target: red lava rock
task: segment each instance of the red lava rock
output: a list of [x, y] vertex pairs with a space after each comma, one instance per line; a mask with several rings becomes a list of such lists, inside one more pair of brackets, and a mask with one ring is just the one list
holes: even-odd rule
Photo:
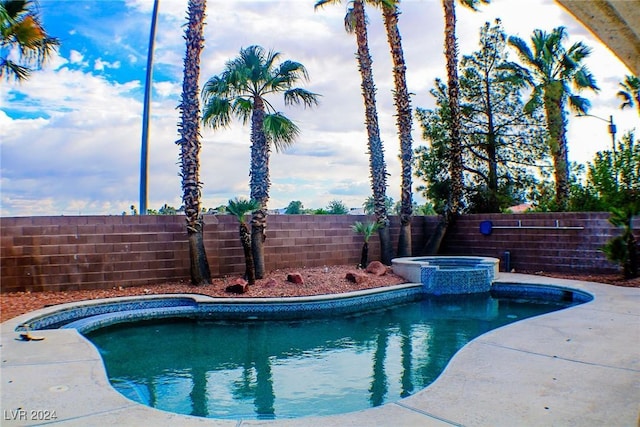
[[361, 273], [352, 271], [346, 273], [345, 278], [347, 280], [354, 283], [359, 284], [366, 282], [368, 278], [366, 274]]
[[239, 279], [236, 279], [234, 284], [230, 285], [225, 288], [225, 291], [229, 293], [242, 294], [246, 293], [248, 289], [248, 285], [246, 281], [242, 279], [238, 278]]
[[373, 274], [377, 276], [382, 276], [386, 274], [387, 272], [387, 267], [379, 261], [372, 261], [366, 268], [366, 272]]
[[302, 275], [300, 273], [294, 272], [296, 273], [291, 273], [287, 275], [287, 281], [288, 281], [295, 284], [303, 284], [304, 282]]

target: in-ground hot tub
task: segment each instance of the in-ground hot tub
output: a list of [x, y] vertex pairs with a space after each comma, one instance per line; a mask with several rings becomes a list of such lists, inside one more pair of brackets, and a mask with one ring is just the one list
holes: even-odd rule
[[458, 256], [425, 256], [421, 257], [407, 257], [392, 259], [393, 272], [403, 277], [410, 282], [423, 284], [425, 293], [438, 295], [445, 294], [462, 294], [488, 292], [499, 271], [499, 259], [490, 257]]

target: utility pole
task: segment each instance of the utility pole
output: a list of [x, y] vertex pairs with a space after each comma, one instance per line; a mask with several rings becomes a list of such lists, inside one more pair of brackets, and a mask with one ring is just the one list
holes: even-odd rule
[[611, 137], [612, 144], [613, 166], [615, 173], [615, 183], [616, 189], [618, 186], [618, 176], [616, 166], [617, 159], [616, 142], [615, 135], [616, 137], [617, 128], [613, 120], [613, 116], [611, 114], [608, 120], [601, 117], [589, 114], [578, 114], [577, 117], [592, 117], [608, 123], [608, 132], [610, 133]]
[[141, 155], [140, 168], [140, 215], [147, 215], [147, 193], [148, 185], [147, 181], [148, 175], [148, 153], [149, 131], [149, 122], [151, 98], [153, 63], [153, 55], [159, 0], [154, 0], [154, 6], [153, 8], [147, 62], [146, 77], [144, 99], [142, 133]]

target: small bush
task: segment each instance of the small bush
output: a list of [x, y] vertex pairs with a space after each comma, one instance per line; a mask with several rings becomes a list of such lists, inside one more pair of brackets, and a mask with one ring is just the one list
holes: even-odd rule
[[639, 253], [632, 226], [633, 217], [640, 213], [640, 203], [631, 203], [621, 209], [612, 208], [609, 220], [611, 224], [623, 230], [622, 235], [616, 237], [607, 242], [602, 249], [606, 256], [609, 260], [616, 263], [622, 267], [624, 276], [627, 279], [638, 277], [639, 265], [640, 263], [638, 257]]

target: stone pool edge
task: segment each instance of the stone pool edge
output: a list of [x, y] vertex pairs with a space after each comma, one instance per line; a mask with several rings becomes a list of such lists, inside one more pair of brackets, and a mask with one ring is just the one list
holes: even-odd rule
[[[240, 420], [216, 420], [185, 416], [152, 409], [128, 400], [110, 387], [98, 351], [75, 330], [45, 330], [36, 332], [47, 339], [39, 342], [16, 342], [16, 326], [40, 311], [17, 317], [2, 324], [2, 425], [43, 425], [52, 421], [58, 425], [211, 425], [274, 425], [278, 426], [333, 425], [532, 425], [633, 425], [637, 423], [640, 394], [640, 351], [630, 339], [640, 334], [640, 289], [522, 275], [501, 273], [500, 282], [559, 286], [591, 293], [595, 298], [591, 302], [496, 329], [473, 340], [455, 355], [447, 368], [435, 383], [405, 400], [358, 412], [319, 418], [313, 417], [278, 421]], [[47, 411], [55, 411], [57, 419], [46, 420]], [[210, 299], [199, 294], [188, 297]]]
[[17, 317], [17, 331], [25, 331], [24, 325], [28, 325], [31, 331], [54, 329], [76, 329], [83, 333], [115, 323], [166, 317], [186, 317], [198, 315], [202, 319], [223, 317], [228, 319], [257, 320], [267, 319], [275, 316], [279, 318], [303, 318], [321, 314], [341, 314], [395, 304], [399, 301], [409, 301], [423, 296], [422, 285], [415, 283], [407, 283], [391, 286], [360, 290], [334, 295], [319, 295], [299, 297], [243, 298], [219, 298], [198, 294], [162, 294], [96, 299], [62, 304], [42, 309]]

